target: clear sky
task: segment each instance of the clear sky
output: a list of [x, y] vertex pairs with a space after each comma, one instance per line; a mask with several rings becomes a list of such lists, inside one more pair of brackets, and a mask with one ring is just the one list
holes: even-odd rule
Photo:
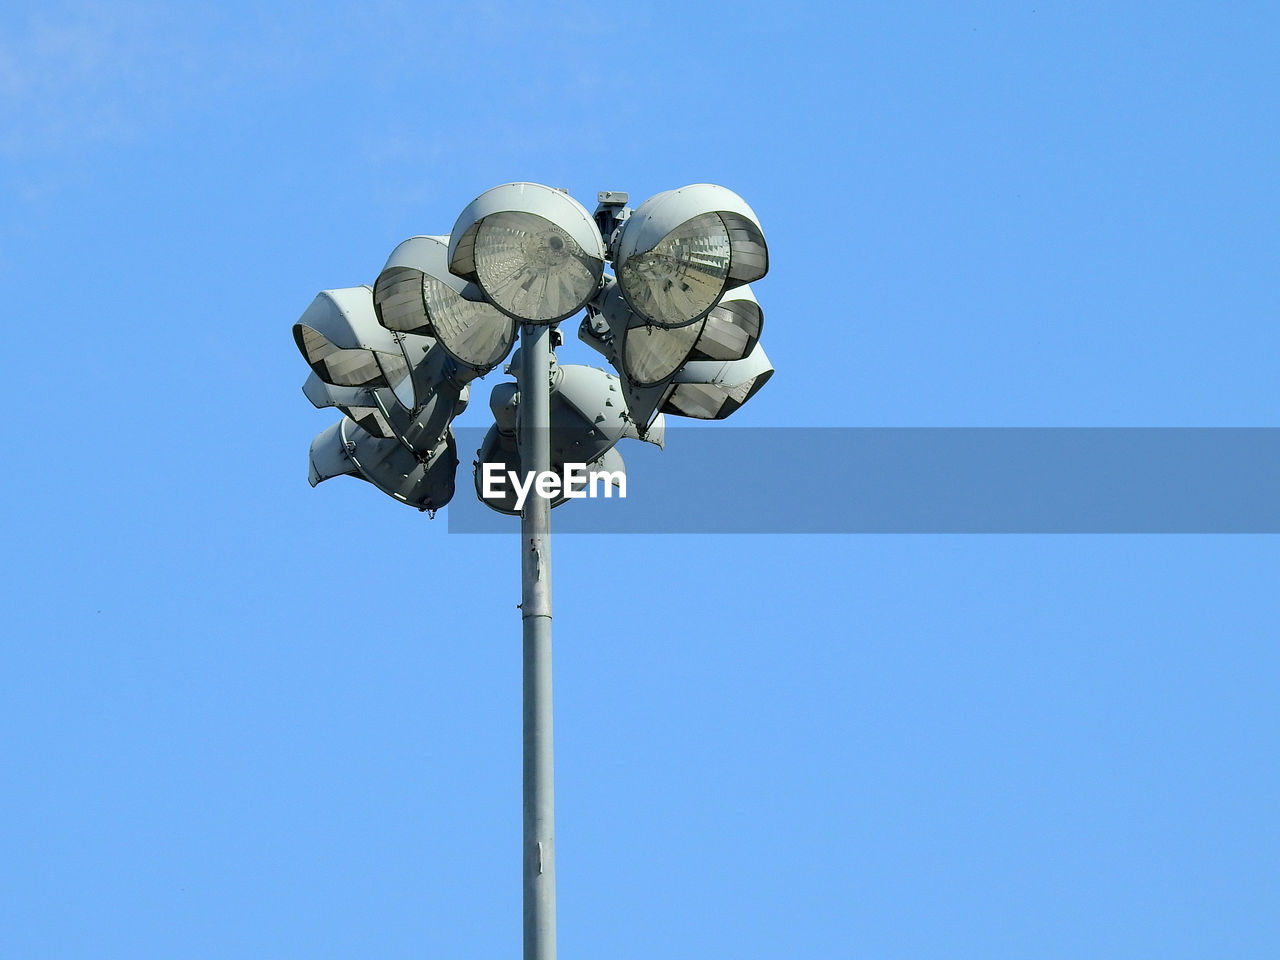
[[[488, 958], [518, 955], [520, 937], [518, 554], [512, 538], [458, 535], [350, 479], [307, 487], [306, 446], [333, 418], [307, 404], [290, 327], [318, 290], [370, 282], [400, 239], [445, 231], [476, 193], [511, 179], [562, 185], [590, 206], [598, 189], [652, 193], [699, 180], [729, 185], [755, 206], [771, 245], [772, 271], [758, 286], [775, 378], [732, 422], [760, 426], [1276, 426], [1280, 411], [1277, 7], [1267, 3], [791, 4], [69, 3], [9, 4], [0, 31], [0, 260], [9, 380], [0, 669], [0, 958]], [[1266, 536], [719, 536], [564, 536], [555, 547], [559, 922], [564, 958], [1274, 958], [1279, 940], [1280, 541]], [[462, 424], [484, 426], [488, 378]], [[593, 358], [571, 335], [565, 361]]]

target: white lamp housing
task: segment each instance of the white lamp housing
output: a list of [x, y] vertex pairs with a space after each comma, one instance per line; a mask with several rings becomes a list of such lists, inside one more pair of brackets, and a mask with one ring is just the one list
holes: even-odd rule
[[514, 321], [485, 301], [478, 287], [448, 272], [448, 237], [420, 236], [408, 239], [394, 249], [373, 287], [373, 302], [379, 323], [390, 331], [434, 336], [447, 352], [461, 363], [473, 367], [481, 375], [500, 363], [510, 350], [516, 334]]
[[346, 418], [316, 436], [310, 448], [309, 480], [312, 486], [334, 476], [349, 475], [365, 480], [399, 501], [423, 510], [435, 510], [446, 505], [453, 496], [458, 462], [454, 435], [451, 429], [429, 457], [417, 456], [397, 440], [372, 436], [351, 420]]
[[623, 294], [633, 311], [658, 326], [675, 327], [696, 322], [711, 310], [728, 289], [763, 278], [768, 268], [768, 253], [763, 233], [754, 211], [735, 192], [714, 184], [696, 184], [654, 195], [635, 209], [621, 227], [613, 262]]
[[750, 286], [744, 284], [728, 292], [706, 316], [700, 329], [700, 334], [690, 355], [690, 360], [710, 360], [731, 361], [742, 360], [751, 354], [760, 338], [763, 326], [763, 311]]
[[379, 324], [373, 309], [370, 287], [362, 286], [320, 292], [293, 328], [294, 339], [304, 358], [320, 380], [335, 387], [388, 388], [402, 407], [412, 409], [415, 404], [411, 367], [429, 348], [432, 341], [423, 337], [398, 338]]
[[773, 368], [761, 346], [757, 344], [749, 356], [738, 361], [691, 360], [673, 377], [671, 391], [660, 409], [665, 413], [699, 419], [716, 420], [730, 416], [760, 390], [773, 374]]
[[[708, 420], [726, 417], [768, 380], [759, 376], [759, 357], [748, 366], [732, 366], [756, 352], [763, 324], [763, 312], [750, 287], [745, 284], [729, 292], [703, 319], [674, 329], [654, 326], [629, 309], [615, 281], [606, 277], [606, 289], [579, 329], [579, 338], [606, 357], [618, 372], [630, 415], [642, 430], [659, 410]], [[738, 376], [758, 378], [734, 407], [724, 392], [724, 380]], [[667, 404], [671, 396], [678, 396], [678, 406]], [[708, 381], [703, 392], [696, 388], [697, 382]], [[683, 388], [676, 386], [684, 381], [692, 385]]]
[[396, 408], [394, 399], [389, 396], [390, 390], [362, 387], [346, 387], [327, 384], [313, 371], [302, 386], [304, 394], [316, 408], [335, 407], [373, 436], [384, 438], [393, 438], [397, 435], [391, 422]]
[[538, 184], [520, 182], [498, 186], [480, 195], [462, 212], [451, 233], [448, 249], [448, 269], [459, 277], [477, 284], [491, 304], [510, 317], [521, 322], [555, 323], [577, 312], [596, 294], [602, 278], [605, 258], [604, 241], [591, 214], [567, 193]]
[[377, 322], [370, 287], [359, 287], [321, 292], [294, 327], [295, 341], [312, 370], [302, 390], [316, 408], [336, 407], [374, 438], [396, 440], [417, 456], [429, 456], [442, 445], [450, 421], [466, 408], [469, 381], [478, 374], [474, 368], [459, 365], [431, 336], [391, 332]]

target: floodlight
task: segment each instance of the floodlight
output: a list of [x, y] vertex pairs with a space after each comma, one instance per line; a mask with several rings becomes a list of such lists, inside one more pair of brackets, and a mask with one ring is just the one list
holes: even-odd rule
[[485, 301], [478, 287], [450, 273], [448, 269], [448, 237], [420, 236], [408, 239], [394, 249], [373, 287], [373, 302], [379, 323], [390, 331], [431, 335], [459, 362], [476, 368], [482, 374], [497, 365], [511, 349], [516, 333], [514, 321]]
[[773, 371], [758, 343], [764, 315], [750, 287], [744, 285], [728, 293], [704, 319], [682, 327], [666, 328], [651, 326], [627, 307], [615, 283], [606, 277], [606, 287], [579, 328], [579, 338], [606, 357], [617, 371], [630, 415], [644, 439], [650, 439], [651, 421], [657, 411], [704, 419], [726, 418], [762, 387]]
[[[684, 328], [668, 329], [650, 327], [627, 307], [611, 278], [605, 278], [608, 285], [602, 297], [588, 311], [588, 315], [579, 328], [579, 338], [605, 357], [618, 372], [627, 409], [642, 437], [648, 437], [648, 428], [668, 392], [665, 379], [645, 386], [635, 382], [629, 374], [629, 365], [623, 361], [623, 351], [632, 332], [637, 332], [636, 350], [632, 354], [632, 366], [662, 366], [668, 369], [667, 380], [687, 358], [687, 352], [676, 359], [671, 358], [673, 344], [661, 334], [687, 334]], [[687, 328], [695, 338], [699, 326], [695, 324]], [[650, 340], [649, 330], [657, 334]]]
[[728, 292], [707, 315], [690, 355], [690, 360], [712, 360], [731, 361], [742, 360], [751, 354], [759, 340], [763, 325], [763, 311], [751, 288], [745, 284]]
[[398, 337], [378, 324], [372, 307], [370, 287], [361, 286], [320, 292], [293, 328], [294, 339], [304, 358], [321, 380], [336, 387], [387, 387], [403, 407], [411, 409], [415, 404], [414, 389], [409, 366], [428, 350], [431, 343], [422, 337]]
[[674, 327], [695, 322], [707, 314], [728, 289], [760, 279], [768, 270], [767, 246], [756, 215], [741, 197], [726, 188], [710, 184], [696, 184], [655, 195], [636, 208], [622, 224], [613, 261], [621, 289], [630, 307], [643, 318], [659, 326]]
[[674, 376], [671, 391], [661, 408], [664, 413], [709, 420], [726, 418], [738, 409], [760, 390], [772, 375], [774, 369], [758, 343], [749, 356], [741, 360], [725, 362], [710, 360], [691, 360]]
[[[336, 407], [366, 436], [401, 446], [409, 458], [434, 467], [434, 459], [450, 441], [449, 424], [467, 405], [469, 381], [479, 374], [476, 368], [460, 365], [430, 336], [390, 331], [377, 323], [371, 291], [368, 286], [323, 292], [317, 297], [294, 328], [295, 340], [312, 369], [302, 391], [317, 408]], [[397, 491], [408, 481], [412, 487], [416, 469], [408, 461], [392, 463], [404, 480], [389, 475], [383, 466], [372, 466], [360, 475], [405, 502], [419, 505], [428, 500], [440, 505], [439, 490], [428, 497]], [[364, 461], [373, 464], [390, 463], [391, 452], [365, 444]]]
[[534, 183], [509, 183], [482, 193], [462, 212], [451, 233], [448, 250], [449, 270], [459, 277], [476, 282], [490, 302], [508, 316], [523, 322], [554, 323], [578, 312], [597, 291], [604, 271], [605, 244], [590, 213], [567, 193]]
[[[451, 421], [466, 407], [470, 382], [501, 364], [519, 332], [521, 343], [505, 370], [517, 380], [496, 385], [489, 400], [494, 419], [475, 460], [476, 493], [491, 509], [520, 516], [523, 724], [524, 947], [526, 960], [555, 957], [555, 870], [551, 672], [551, 508], [571, 497], [569, 464], [586, 467], [582, 484], [625, 483], [625, 467], [616, 445], [627, 437], [664, 445], [666, 414], [716, 420], [732, 415], [765, 384], [774, 371], [760, 344], [763, 314], [748, 284], [768, 272], [768, 251], [757, 217], [741, 197], [722, 187], [701, 183], [658, 194], [632, 210], [623, 191], [602, 191], [594, 216], [565, 192], [520, 181], [486, 191], [465, 208], [448, 236], [415, 236], [396, 247], [373, 286], [323, 291], [294, 327], [294, 339], [312, 371], [302, 389], [316, 407], [336, 407], [346, 416], [313, 440], [308, 473], [312, 486], [342, 474], [364, 480], [401, 502], [432, 512], [452, 499], [458, 460]], [[556, 324], [586, 307], [579, 337], [607, 358], [617, 374], [581, 365], [557, 366], [553, 350], [564, 343]], [[506, 482], [487, 491], [487, 467], [497, 467]], [[561, 484], [554, 492], [545, 478], [558, 476]]]
[[317, 436], [313, 441], [310, 452], [309, 480], [312, 486], [338, 475], [351, 475], [368, 482], [399, 501], [422, 510], [434, 511], [447, 504], [453, 496], [457, 463], [456, 442], [451, 429], [431, 456], [417, 456], [398, 440], [372, 436], [350, 419], [345, 418]]
[[390, 353], [361, 348], [339, 348], [316, 329], [301, 323], [295, 327], [295, 340], [308, 363], [322, 380], [333, 385], [351, 387], [386, 386], [406, 380], [409, 368], [403, 358]]
[[[629, 383], [638, 386], [652, 386], [670, 378], [687, 359], [702, 330], [703, 321], [674, 328], [656, 326], [630, 309], [617, 283], [606, 277], [606, 287], [588, 313], [602, 315], [604, 327], [599, 329], [597, 339], [606, 338], [611, 342], [602, 352]], [[580, 337], [586, 339], [592, 335], [591, 317], [580, 329]]]
[[309, 452], [309, 483], [313, 488], [320, 483], [337, 476], [349, 475], [359, 477], [359, 471], [347, 453], [342, 435], [343, 420], [332, 425], [313, 439]]

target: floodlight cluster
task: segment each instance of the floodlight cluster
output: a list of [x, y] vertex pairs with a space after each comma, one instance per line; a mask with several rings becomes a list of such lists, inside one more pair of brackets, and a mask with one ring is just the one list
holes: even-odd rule
[[[316, 437], [310, 449], [311, 485], [337, 475], [357, 476], [404, 503], [433, 512], [453, 498], [458, 461], [452, 421], [468, 404], [469, 384], [508, 359], [521, 324], [555, 325], [585, 309], [578, 336], [608, 360], [616, 373], [582, 365], [553, 366], [550, 421], [553, 469], [583, 462], [617, 472], [625, 468], [614, 446], [628, 436], [662, 444], [664, 414], [710, 419], [729, 417], [765, 384], [773, 370], [759, 343], [764, 316], [749, 285], [768, 271], [768, 250], [756, 215], [738, 195], [718, 185], [697, 184], [658, 194], [631, 210], [623, 193], [602, 193], [594, 215], [565, 192], [534, 183], [508, 183], [484, 192], [463, 210], [449, 235], [410, 237], [394, 249], [373, 285], [323, 291], [294, 326], [295, 343], [312, 370], [303, 391], [316, 407], [337, 406], [345, 418]], [[496, 511], [516, 513], [512, 503], [484, 498], [478, 479], [484, 462], [519, 472], [518, 383], [498, 383], [489, 401], [495, 420], [476, 456], [477, 495]]]

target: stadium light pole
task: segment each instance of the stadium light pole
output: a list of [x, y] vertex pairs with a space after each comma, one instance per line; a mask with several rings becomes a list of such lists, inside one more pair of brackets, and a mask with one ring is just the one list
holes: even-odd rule
[[540, 482], [551, 473], [551, 425], [552, 325], [580, 311], [599, 292], [607, 253], [603, 237], [591, 214], [567, 193], [538, 184], [518, 183], [496, 187], [480, 195], [462, 212], [449, 237], [449, 268], [454, 274], [474, 282], [493, 305], [520, 325], [520, 360], [516, 374], [520, 396], [516, 447], [523, 477], [537, 480], [521, 511], [521, 557], [523, 784], [523, 927], [525, 960], [556, 960], [556, 920], [553, 725], [552, 695], [550, 498]]
[[[522, 571], [521, 607], [523, 635], [523, 864], [524, 960], [554, 960], [556, 953], [556, 911], [551, 622], [551, 501], [534, 488], [521, 515]], [[551, 331], [548, 326], [525, 323], [520, 328], [521, 359], [518, 446], [522, 469], [542, 477], [550, 470], [550, 382], [552, 363]]]
[[[374, 286], [324, 292], [294, 327], [295, 342], [314, 372], [303, 390], [317, 407], [336, 406], [347, 416], [312, 441], [310, 483], [346, 473], [364, 479], [400, 501], [433, 513], [453, 497], [457, 455], [450, 421], [467, 406], [468, 384], [502, 362], [519, 330], [516, 384], [498, 384], [490, 401], [496, 420], [475, 461], [478, 496], [494, 510], [520, 514], [521, 560], [523, 784], [523, 960], [556, 960], [556, 912], [551, 622], [551, 508], [565, 499], [567, 455], [621, 469], [614, 445], [625, 436], [662, 444], [664, 414], [723, 420], [746, 402], [773, 373], [758, 343], [763, 316], [747, 285], [767, 272], [768, 254], [757, 218], [741, 198], [721, 186], [698, 184], [658, 194], [632, 211], [624, 193], [602, 192], [594, 216], [565, 192], [534, 183], [508, 183], [485, 192], [464, 209], [448, 237], [416, 236], [396, 247]], [[615, 366], [617, 377], [591, 367], [557, 367], [558, 323], [586, 308], [578, 336]], [[515, 461], [529, 493], [518, 511], [509, 499], [494, 499], [479, 485], [483, 461], [510, 459], [513, 419]], [[542, 482], [559, 471], [559, 490]], [[618, 279], [604, 275], [605, 261], [612, 262]]]

